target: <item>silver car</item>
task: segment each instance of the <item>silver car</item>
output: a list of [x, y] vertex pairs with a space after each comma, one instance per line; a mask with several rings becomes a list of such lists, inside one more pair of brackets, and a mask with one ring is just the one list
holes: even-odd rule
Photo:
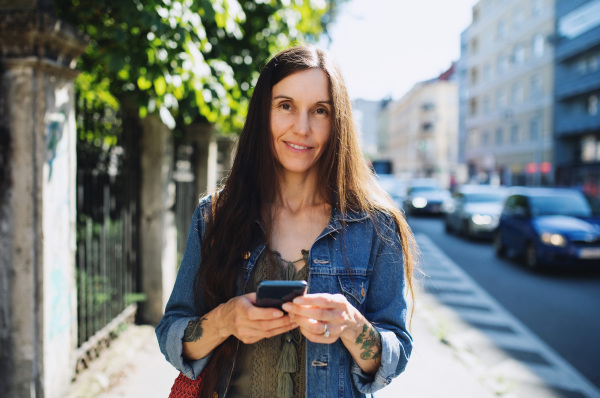
[[497, 226], [502, 207], [507, 195], [507, 189], [500, 187], [485, 185], [464, 185], [456, 190], [451, 199], [444, 204], [444, 222], [446, 232], [460, 234], [469, 238], [486, 238], [490, 239], [494, 230]]

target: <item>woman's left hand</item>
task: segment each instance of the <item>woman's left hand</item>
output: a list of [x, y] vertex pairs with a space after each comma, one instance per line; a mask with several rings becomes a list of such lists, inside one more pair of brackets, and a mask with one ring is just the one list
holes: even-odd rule
[[382, 347], [380, 334], [366, 318], [340, 294], [330, 294], [320, 293], [318, 294], [308, 294], [295, 298], [293, 302], [284, 304], [283, 309], [288, 312], [291, 320], [299, 326], [302, 334], [310, 341], [314, 343], [331, 344], [340, 339], [359, 367], [367, 374], [374, 374], [380, 366]]
[[321, 293], [317, 294], [308, 294], [298, 297], [291, 303], [284, 304], [283, 309], [289, 313], [292, 320], [299, 325], [302, 334], [310, 341], [316, 343], [333, 343], [339, 338], [347, 337], [349, 340], [357, 337], [355, 332], [363, 317], [357, 309], [351, 305], [343, 295], [339, 294], [330, 294]]

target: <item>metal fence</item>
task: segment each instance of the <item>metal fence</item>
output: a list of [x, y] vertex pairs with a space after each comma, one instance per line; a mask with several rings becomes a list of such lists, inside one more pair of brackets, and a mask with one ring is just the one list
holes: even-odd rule
[[103, 344], [121, 321], [134, 316], [137, 302], [144, 298], [139, 293], [139, 230], [138, 226], [140, 169], [139, 164], [139, 143], [137, 124], [123, 114], [109, 108], [97, 107], [80, 97], [77, 101], [77, 130], [78, 134], [77, 151], [77, 230], [76, 243], [78, 347], [78, 367], [97, 351], [97, 346]]

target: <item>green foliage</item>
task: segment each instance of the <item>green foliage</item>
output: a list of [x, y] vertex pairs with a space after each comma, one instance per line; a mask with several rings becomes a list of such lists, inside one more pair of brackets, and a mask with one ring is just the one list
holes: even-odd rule
[[138, 107], [141, 118], [150, 113], [159, 115], [165, 124], [172, 128], [177, 124], [188, 124], [196, 120], [204, 120], [216, 124], [221, 131], [236, 131], [243, 123], [252, 89], [261, 67], [273, 52], [298, 42], [315, 42], [335, 13], [338, 3], [346, 0], [88, 0], [55, 0], [58, 16], [76, 26], [89, 37], [89, 47], [80, 60], [79, 68], [82, 72], [76, 82], [77, 88], [89, 102], [104, 104], [113, 109], [118, 109], [119, 102], [125, 101]]

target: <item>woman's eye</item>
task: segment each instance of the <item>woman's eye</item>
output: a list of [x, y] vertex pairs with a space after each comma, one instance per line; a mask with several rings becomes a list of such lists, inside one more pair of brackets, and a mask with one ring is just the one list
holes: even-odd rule
[[318, 114], [322, 115], [326, 115], [328, 114], [328, 110], [325, 108], [318, 108], [316, 112]]
[[289, 104], [285, 103], [284, 103], [280, 105], [282, 109], [286, 110], [290, 110], [291, 108], [291, 106]]

